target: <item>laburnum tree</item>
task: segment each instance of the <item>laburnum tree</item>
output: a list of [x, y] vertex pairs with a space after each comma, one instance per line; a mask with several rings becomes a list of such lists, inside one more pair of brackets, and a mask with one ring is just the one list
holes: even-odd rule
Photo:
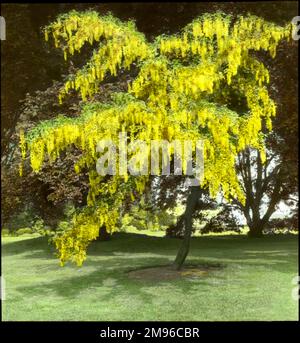
[[[120, 218], [124, 213], [124, 205], [134, 201], [135, 195], [143, 193], [151, 175], [136, 175], [117, 171], [116, 175], [99, 175], [96, 170], [96, 164], [101, 154], [96, 148], [99, 141], [107, 138], [118, 145], [120, 132], [127, 132], [128, 143], [139, 140], [149, 143], [153, 140], [203, 141], [203, 151], [205, 170], [203, 178], [199, 179], [200, 186], [193, 186], [187, 201], [185, 216], [185, 236], [174, 263], [177, 270], [181, 267], [188, 253], [193, 211], [202, 193], [207, 192], [215, 198], [220, 191], [227, 201], [234, 197], [245, 204], [245, 195], [239, 183], [235, 167], [236, 155], [248, 147], [258, 149], [263, 163], [265, 156], [262, 126], [272, 129], [272, 118], [276, 112], [275, 102], [269, 97], [266, 85], [269, 81], [268, 69], [254, 56], [253, 51], [265, 50], [275, 57], [278, 42], [291, 36], [292, 25], [282, 27], [252, 15], [240, 16], [233, 20], [231, 16], [222, 13], [206, 14], [196, 19], [175, 35], [161, 35], [151, 43], [137, 30], [133, 22], [122, 22], [110, 15], [102, 17], [95, 11], [79, 12], [73, 11], [58, 17], [56, 21], [45, 28], [45, 39], [52, 37], [56, 47], [63, 50], [65, 59], [71, 58], [76, 52], [80, 52], [87, 43], [96, 45], [90, 60], [67, 80], [59, 95], [59, 102], [63, 102], [70, 91], [79, 91], [83, 101], [80, 117], [72, 118], [61, 115], [53, 120], [43, 121], [28, 132], [20, 132], [20, 143], [23, 159], [29, 151], [32, 170], [39, 172], [45, 159], [53, 161], [64, 151], [74, 147], [82, 151], [82, 156], [75, 166], [77, 173], [85, 171], [89, 176], [89, 192], [87, 198], [87, 206], [76, 213], [68, 230], [53, 238], [62, 266], [68, 259], [80, 265], [85, 261], [88, 244], [97, 238], [100, 226], [111, 232], [118, 230]], [[110, 102], [88, 102], [98, 92], [100, 84], [107, 75], [117, 76], [119, 72], [129, 70], [133, 66], [137, 76], [128, 85], [127, 92], [113, 94]], [[231, 97], [239, 97], [247, 106], [247, 110], [242, 112], [231, 109], [229, 105]], [[183, 169], [185, 173], [188, 163], [183, 150]], [[169, 155], [174, 158], [174, 150], [170, 144]], [[128, 158], [135, 156], [128, 151]], [[118, 166], [118, 153], [115, 158]]]

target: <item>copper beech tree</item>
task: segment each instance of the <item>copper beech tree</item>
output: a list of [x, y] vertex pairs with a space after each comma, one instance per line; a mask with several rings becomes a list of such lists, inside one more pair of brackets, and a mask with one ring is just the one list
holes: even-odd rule
[[[265, 49], [274, 58], [279, 41], [291, 37], [292, 25], [282, 27], [251, 15], [234, 18], [223, 13], [205, 14], [184, 27], [180, 33], [171, 36], [161, 35], [152, 42], [147, 41], [142, 33], [138, 32], [133, 22], [122, 22], [110, 15], [102, 16], [93, 11], [81, 12], [72, 11], [59, 17], [45, 29], [45, 38], [54, 40], [55, 47], [63, 51], [65, 59], [69, 59], [87, 44], [95, 46], [92, 56], [83, 67], [69, 77], [59, 95], [60, 104], [71, 90], [80, 93], [83, 103], [80, 115], [75, 118], [60, 116], [52, 120], [43, 121], [28, 132], [20, 132], [20, 143], [23, 159], [29, 152], [31, 168], [38, 173], [47, 157], [52, 162], [64, 151], [73, 146], [82, 151], [82, 156], [75, 166], [76, 172], [89, 171], [89, 190], [86, 207], [76, 213], [67, 231], [55, 235], [54, 240], [62, 266], [68, 259], [80, 265], [85, 261], [88, 244], [97, 238], [100, 227], [105, 226], [110, 233], [117, 230], [123, 204], [134, 201], [134, 194], [143, 192], [151, 174], [137, 175], [117, 173], [113, 175], [98, 175], [95, 164], [101, 155], [97, 150], [98, 141], [108, 139], [118, 144], [120, 132], [126, 132], [128, 142], [139, 140], [149, 143], [153, 140], [175, 141], [203, 141], [204, 177], [199, 180], [201, 186], [193, 186], [187, 201], [185, 216], [185, 236], [174, 263], [175, 268], [179, 269], [187, 256], [191, 231], [192, 212], [202, 191], [209, 191], [210, 197], [216, 197], [220, 191], [229, 202], [233, 196], [245, 204], [245, 195], [239, 183], [235, 166], [237, 154], [248, 147], [258, 149], [263, 164], [265, 157], [263, 125], [272, 130], [272, 118], [276, 112], [275, 102], [268, 95], [269, 71], [253, 52]], [[113, 94], [111, 101], [103, 103], [89, 101], [98, 92], [100, 83], [109, 75], [117, 76], [120, 71], [130, 70], [133, 65], [137, 72], [134, 80], [128, 83], [127, 92]], [[240, 113], [230, 108], [230, 101], [232, 97], [246, 104], [247, 110]], [[174, 149], [169, 145], [170, 159], [174, 158]], [[186, 170], [188, 161], [183, 158], [183, 170]]]

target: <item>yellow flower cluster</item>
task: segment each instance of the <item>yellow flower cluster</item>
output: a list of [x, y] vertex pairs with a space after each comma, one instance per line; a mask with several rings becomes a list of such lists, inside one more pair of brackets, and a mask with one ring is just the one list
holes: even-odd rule
[[[169, 74], [166, 59], [154, 59], [148, 61], [144, 63], [137, 78], [133, 82], [129, 88], [129, 92], [133, 94], [139, 98], [147, 97], [149, 101], [149, 105], [155, 108], [159, 104], [163, 109], [167, 104], [168, 100], [167, 96], [168, 76]], [[148, 81], [151, 80], [151, 83]]]
[[19, 166], [19, 175], [22, 176], [23, 174], [23, 161], [26, 157], [26, 142], [25, 138], [24, 131], [25, 130], [21, 129], [19, 135], [19, 145], [21, 153], [21, 156], [22, 160]]
[[150, 45], [146, 43], [144, 35], [136, 31], [135, 27], [130, 22], [125, 24], [116, 20], [110, 16], [101, 17], [95, 12], [88, 12], [84, 14], [73, 11], [67, 16], [60, 18], [45, 29], [45, 37], [47, 40], [51, 32], [57, 47], [61, 47], [64, 51], [64, 56], [67, 60], [68, 54], [72, 55], [76, 52], [79, 52], [85, 43], [91, 43], [98, 42], [102, 39], [98, 49], [93, 55], [86, 67], [80, 70], [73, 76], [71, 80], [67, 81], [59, 96], [59, 101], [62, 102], [63, 97], [72, 89], [79, 90], [84, 101], [96, 92], [98, 83], [102, 81], [108, 72], [112, 75], [116, 75], [119, 68], [129, 68], [132, 63], [137, 60], [143, 60], [153, 53]]
[[220, 79], [221, 75], [216, 72], [216, 66], [212, 63], [208, 64], [202, 64], [198, 66], [176, 68], [174, 75], [170, 82], [175, 94], [182, 93], [195, 99], [201, 97], [201, 92], [213, 93], [216, 84]]
[[107, 231], [111, 233], [116, 229], [116, 223], [118, 219], [118, 212], [115, 210], [108, 210], [106, 206], [97, 207], [96, 214], [98, 215], [87, 213], [81, 213], [75, 217], [71, 228], [61, 235], [56, 236], [54, 239], [54, 243], [59, 253], [60, 264], [63, 266], [65, 262], [69, 260], [74, 262], [80, 267], [86, 258], [86, 251], [90, 242], [96, 239], [99, 235], [99, 228], [104, 225]]

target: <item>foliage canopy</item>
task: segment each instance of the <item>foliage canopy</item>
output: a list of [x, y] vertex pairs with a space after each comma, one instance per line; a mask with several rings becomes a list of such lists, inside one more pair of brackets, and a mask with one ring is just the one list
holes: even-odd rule
[[[148, 42], [142, 33], [138, 32], [133, 22], [124, 23], [110, 15], [102, 16], [93, 11], [81, 12], [72, 11], [59, 17], [45, 29], [45, 39], [53, 38], [55, 46], [63, 51], [66, 60], [89, 43], [96, 46], [90, 59], [85, 66], [69, 77], [60, 93], [59, 102], [72, 90], [80, 92], [84, 104], [81, 115], [75, 118], [60, 116], [53, 120], [42, 122], [27, 133], [20, 132], [20, 144], [23, 158], [29, 153], [32, 168], [38, 173], [46, 157], [54, 161], [60, 153], [73, 145], [83, 151], [83, 157], [74, 167], [78, 173], [84, 169], [89, 171], [89, 183], [88, 206], [75, 215], [70, 229], [54, 238], [61, 263], [71, 259], [79, 265], [85, 260], [87, 245], [99, 235], [99, 227], [105, 225], [110, 233], [117, 229], [123, 204], [134, 200], [134, 192], [143, 192], [149, 176], [115, 175], [109, 177], [98, 175], [96, 171], [96, 162], [100, 155], [96, 151], [97, 142], [105, 138], [118, 143], [119, 132], [128, 132], [130, 141], [139, 139], [148, 142], [155, 140], [204, 140], [205, 171], [201, 186], [209, 189], [210, 195], [214, 198], [220, 190], [229, 201], [232, 195], [244, 203], [245, 197], [237, 178], [235, 163], [237, 154], [247, 147], [259, 149], [263, 161], [265, 156], [262, 129], [265, 125], [269, 131], [272, 127], [271, 120], [276, 111], [275, 103], [268, 95], [269, 72], [256, 56], [254, 51], [265, 50], [275, 57], [277, 44], [282, 40], [291, 36], [291, 25], [282, 27], [251, 15], [234, 18], [222, 13], [206, 14], [194, 20], [179, 33], [171, 36], [161, 35], [152, 42]], [[116, 93], [108, 103], [89, 103], [89, 99], [97, 93], [99, 85], [107, 75], [117, 76], [121, 70], [129, 69], [133, 66], [137, 68], [137, 75], [125, 93]], [[245, 105], [248, 110], [242, 112], [235, 106], [230, 106], [232, 98]], [[184, 169], [188, 161], [183, 161]], [[170, 147], [170, 156], [174, 153]]]

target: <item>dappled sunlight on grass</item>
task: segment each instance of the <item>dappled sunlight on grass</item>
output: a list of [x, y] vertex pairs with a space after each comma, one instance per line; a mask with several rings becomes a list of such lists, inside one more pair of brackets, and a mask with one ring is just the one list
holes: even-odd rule
[[3, 308], [3, 320], [10, 320], [215, 320], [297, 320], [297, 304], [291, 297], [292, 286], [291, 281], [297, 273], [297, 236], [272, 236], [256, 240], [236, 236], [196, 237], [192, 239], [190, 255], [187, 260], [187, 265], [196, 265], [216, 263], [225, 267], [217, 271], [192, 277], [188, 275], [178, 279], [157, 281], [130, 278], [128, 272], [142, 268], [171, 265], [181, 241], [176, 239], [148, 236], [131, 233], [120, 233], [113, 236], [112, 241], [102, 242], [95, 242], [90, 246], [87, 260], [81, 268], [68, 263], [65, 267], [60, 267], [55, 255], [55, 250], [44, 237], [10, 238], [2, 238], [3, 250], [3, 266], [6, 285], [6, 299]]

